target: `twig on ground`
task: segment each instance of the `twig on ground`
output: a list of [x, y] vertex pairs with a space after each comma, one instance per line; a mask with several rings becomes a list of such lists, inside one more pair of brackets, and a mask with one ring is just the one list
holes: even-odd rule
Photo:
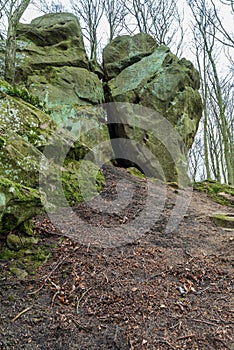
[[81, 324], [76, 320], [72, 317], [71, 316], [71, 320], [75, 323], [76, 326], [83, 330], [87, 332], [90, 332], [92, 330], [91, 327], [84, 326]]
[[174, 350], [178, 350], [176, 348], [165, 339], [161, 339], [157, 340], [157, 343], [164, 343], [168, 345], [168, 347]]
[[194, 334], [189, 334], [191, 335], [182, 336], [177, 338], [177, 340], [182, 340], [193, 337], [196, 335]]
[[32, 309], [33, 306], [29, 306], [31, 307], [28, 307], [15, 316], [12, 320], [12, 322], [16, 321], [17, 319], [27, 312]]
[[215, 326], [215, 325], [214, 321], [213, 323], [208, 321], [202, 320], [191, 318], [189, 318], [189, 320], [200, 323], [203, 323], [209, 325]]
[[87, 289], [81, 296], [78, 300], [77, 303], [76, 308], [76, 312], [78, 315], [78, 311], [79, 307], [81, 301], [84, 297], [92, 288], [91, 287]]
[[52, 270], [51, 272], [50, 270], [50, 273], [44, 276], [44, 280], [41, 286], [41, 287], [36, 290], [32, 292], [27, 293], [30, 295], [38, 293], [45, 285], [47, 281], [60, 265], [65, 261], [66, 257], [65, 257], [59, 261]]
[[223, 343], [225, 342], [220, 339], [216, 339], [219, 341], [224, 345], [226, 349], [231, 350], [233, 350], [233, 346], [231, 349], [227, 344]]

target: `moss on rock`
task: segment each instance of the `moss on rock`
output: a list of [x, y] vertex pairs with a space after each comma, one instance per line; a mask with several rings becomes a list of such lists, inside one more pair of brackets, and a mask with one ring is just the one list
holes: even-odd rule
[[221, 227], [226, 228], [234, 229], [234, 214], [222, 213], [219, 213], [212, 215], [212, 219], [215, 223], [216, 225]]
[[198, 182], [194, 183], [194, 189], [207, 193], [213, 200], [220, 204], [232, 207], [234, 207], [234, 187], [230, 185], [226, 184], [222, 184], [216, 181], [212, 180], [205, 180], [207, 181]]
[[7, 233], [11, 231], [27, 220], [43, 211], [41, 200], [41, 194], [35, 189], [30, 188], [13, 182], [5, 178], [0, 178], [0, 196], [1, 200], [0, 213], [0, 232]]
[[15, 234], [9, 234], [7, 237], [7, 246], [12, 250], [18, 250], [28, 248], [32, 246], [33, 245], [38, 243], [38, 238], [34, 237], [29, 237], [19, 236]]

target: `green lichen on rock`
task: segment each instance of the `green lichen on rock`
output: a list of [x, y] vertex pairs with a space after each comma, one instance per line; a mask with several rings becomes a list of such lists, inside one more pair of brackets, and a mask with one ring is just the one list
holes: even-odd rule
[[5, 178], [0, 178], [0, 196], [1, 200], [0, 211], [0, 233], [7, 233], [11, 231], [17, 227], [24, 222], [43, 211], [41, 200], [41, 194], [35, 189], [20, 185]]
[[[110, 71], [106, 72], [107, 79], [112, 76], [107, 82], [107, 94], [111, 102], [122, 102], [138, 105], [149, 108], [141, 111], [139, 119], [135, 124], [137, 117], [136, 113], [131, 113], [130, 108], [125, 114], [119, 107], [114, 120], [115, 124], [111, 124], [111, 137], [121, 139], [125, 138], [136, 141], [136, 146], [125, 147], [124, 142], [115, 151], [118, 159], [129, 159], [134, 154], [135, 158], [140, 161], [139, 166], [145, 164], [145, 168], [149, 169], [150, 176], [157, 177], [163, 180], [181, 183], [181, 178], [187, 174], [186, 164], [188, 150], [192, 145], [202, 113], [202, 102], [198, 90], [200, 85], [198, 72], [193, 66], [191, 62], [184, 59], [180, 59], [170, 52], [169, 48], [164, 45], [157, 46], [151, 46], [151, 50], [145, 50], [145, 56], [142, 51], [139, 61], [130, 60], [128, 65], [117, 74], [114, 69], [113, 75]], [[113, 49], [110, 43], [104, 50], [104, 58], [111, 56]], [[143, 147], [138, 147], [139, 144], [146, 146], [152, 154], [146, 156]], [[118, 42], [125, 41], [125, 37], [119, 37]], [[111, 69], [107, 59], [106, 66]], [[114, 121], [111, 113], [109, 120]], [[123, 161], [119, 160], [120, 165], [123, 165]], [[164, 126], [161, 119], [165, 120]]]
[[22, 276], [24, 280], [28, 275], [35, 275], [35, 270], [43, 264], [51, 255], [51, 248], [47, 245], [39, 243], [33, 243], [30, 247], [24, 247], [22, 246], [18, 249], [11, 249], [6, 246], [0, 246], [0, 260], [5, 261], [9, 263], [9, 269], [12, 274], [16, 275], [17, 278], [21, 279]]
[[127, 35], [119, 36], [113, 40], [105, 47], [103, 51], [103, 55], [104, 69], [106, 77], [109, 80], [113, 78], [117, 75], [124, 69], [129, 66], [141, 60], [142, 58], [151, 54], [157, 45], [156, 41], [148, 34], [142, 32], [133, 36]]
[[25, 280], [28, 275], [28, 272], [22, 269], [15, 267], [10, 267], [10, 269], [9, 269], [12, 273], [12, 274], [16, 275], [16, 277], [20, 280]]
[[234, 207], [234, 187], [230, 185], [226, 184], [222, 184], [216, 181], [212, 180], [205, 180], [207, 181], [198, 182], [194, 183], [193, 188], [199, 191], [201, 191], [207, 193], [213, 200], [220, 204], [232, 207]]
[[[4, 135], [5, 132], [11, 132], [11, 135], [15, 133], [20, 136], [26, 141], [30, 142], [33, 146], [38, 147], [43, 147], [56, 130], [57, 126], [49, 116], [34, 106], [18, 97], [11, 96], [6, 93], [2, 92], [0, 96], [0, 125], [1, 135]], [[0, 89], [2, 85], [3, 87], [4, 82], [0, 80]]]
[[19, 231], [23, 234], [27, 236], [33, 236], [33, 220], [31, 219], [28, 220], [23, 222], [19, 227]]
[[28, 248], [32, 246], [33, 245], [38, 243], [38, 238], [34, 237], [29, 237], [19, 236], [15, 234], [8, 234], [7, 239], [7, 245], [9, 249], [14, 250], [18, 250]]
[[85, 160], [81, 161], [77, 161], [75, 160], [71, 161], [67, 159], [59, 172], [55, 173], [52, 171], [46, 179], [44, 188], [46, 193], [45, 203], [47, 207], [56, 209], [56, 207], [60, 207], [70, 205], [87, 200], [98, 194], [103, 187], [105, 182], [105, 179], [99, 167], [90, 161]]

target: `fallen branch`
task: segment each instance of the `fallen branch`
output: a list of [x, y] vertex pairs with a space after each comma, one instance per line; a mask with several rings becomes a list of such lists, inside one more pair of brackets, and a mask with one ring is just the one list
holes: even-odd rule
[[166, 340], [165, 339], [161, 339], [156, 341], [159, 343], [164, 343], [168, 345], [168, 347], [174, 350], [177, 350], [177, 348], [176, 348]]
[[45, 276], [44, 275], [44, 280], [40, 288], [39, 288], [35, 291], [27, 293], [30, 295], [38, 293], [45, 285], [47, 281], [60, 265], [64, 262], [66, 258], [65, 257], [57, 263], [50, 273]]
[[209, 325], [215, 326], [215, 323], [210, 322], [208, 321], [202, 320], [191, 318], [188, 319], [191, 321], [198, 322], [199, 323], [203, 323]]
[[12, 322], [16, 321], [17, 319], [27, 312], [32, 309], [33, 306], [29, 306], [31, 307], [28, 307], [15, 316], [12, 320]]
[[195, 334], [191, 334], [191, 335], [182, 336], [177, 338], [177, 340], [182, 340], [190, 338], [195, 336]]
[[83, 330], [87, 332], [90, 332], [92, 329], [90, 327], [84, 326], [81, 324], [76, 320], [72, 317], [71, 316], [71, 320], [75, 323], [76, 326]]
[[78, 315], [78, 311], [79, 307], [81, 301], [84, 297], [92, 288], [91, 287], [87, 289], [81, 296], [78, 300], [77, 303], [76, 308], [76, 312]]

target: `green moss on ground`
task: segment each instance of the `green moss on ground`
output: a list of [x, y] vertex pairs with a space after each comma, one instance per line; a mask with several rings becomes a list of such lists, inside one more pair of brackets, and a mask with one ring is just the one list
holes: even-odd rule
[[194, 183], [194, 189], [203, 192], [207, 193], [214, 201], [222, 205], [233, 207], [234, 207], [234, 187], [230, 185], [226, 184], [222, 184], [216, 181], [212, 180], [205, 180], [207, 181], [198, 182]]
[[134, 167], [131, 167], [127, 168], [128, 173], [129, 173], [134, 176], [140, 178], [146, 178], [145, 176], [141, 171]]
[[13, 274], [17, 274], [18, 269], [24, 271], [28, 274], [32, 275], [35, 274], [36, 269], [42, 265], [51, 255], [50, 248], [46, 245], [34, 245], [30, 247], [25, 247], [21, 246], [20, 250], [14, 250], [9, 248], [5, 246], [0, 247], [0, 260], [4, 261], [9, 262], [9, 269]]

